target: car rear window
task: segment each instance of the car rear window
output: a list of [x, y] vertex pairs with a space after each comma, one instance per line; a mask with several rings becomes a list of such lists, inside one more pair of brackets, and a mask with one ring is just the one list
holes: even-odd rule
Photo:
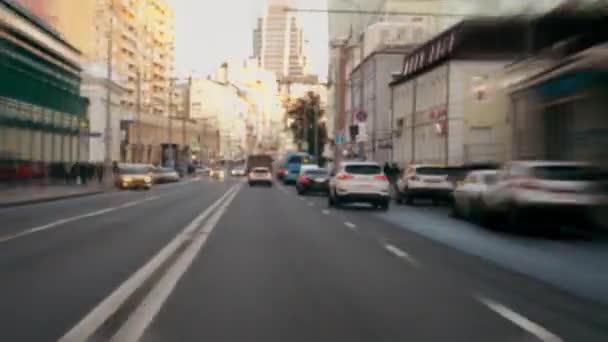
[[287, 164], [314, 164], [315, 162], [315, 160], [309, 156], [292, 156], [287, 160]]
[[562, 181], [594, 181], [601, 180], [602, 176], [601, 172], [597, 169], [592, 167], [578, 166], [559, 166], [541, 166], [533, 168], [533, 174], [540, 179]]
[[377, 165], [348, 165], [344, 168], [346, 172], [351, 174], [368, 175], [373, 175], [382, 173], [381, 167]]
[[122, 174], [127, 174], [125, 175], [131, 174], [140, 175], [145, 174], [149, 172], [149, 169], [146, 167], [140, 166], [142, 167], [134, 166], [127, 166], [129, 167], [124, 167], [119, 169], [119, 173]]
[[416, 173], [420, 175], [439, 176], [443, 176], [448, 175], [448, 171], [444, 168], [438, 167], [421, 167], [416, 169]]
[[315, 169], [311, 170], [306, 170], [304, 173], [308, 175], [317, 176], [323, 176], [328, 175], [329, 172], [327, 170], [323, 169]]

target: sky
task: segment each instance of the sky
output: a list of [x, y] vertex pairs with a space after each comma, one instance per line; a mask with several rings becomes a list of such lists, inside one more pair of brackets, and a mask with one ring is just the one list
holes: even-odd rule
[[[179, 75], [183, 76], [193, 73], [200, 76], [215, 75], [217, 69], [225, 60], [244, 59], [252, 55], [253, 30], [256, 26], [257, 18], [262, 16], [265, 0], [168, 0], [175, 12], [176, 48], [176, 70]], [[324, 78], [327, 74], [328, 52], [327, 44], [328, 28], [326, 14], [299, 14], [304, 32], [305, 39], [309, 41], [306, 48], [312, 72]], [[298, 0], [294, 0], [294, 7], [309, 8], [326, 8], [326, 0]]]

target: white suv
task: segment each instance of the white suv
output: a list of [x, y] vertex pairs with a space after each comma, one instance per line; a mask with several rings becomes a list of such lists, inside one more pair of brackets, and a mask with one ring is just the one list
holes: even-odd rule
[[341, 163], [338, 169], [332, 172], [332, 177], [329, 184], [329, 206], [339, 205], [348, 203], [363, 202], [369, 203], [384, 210], [388, 210], [390, 201], [389, 183], [387, 178], [383, 173], [381, 166], [378, 163], [372, 162], [349, 161]]
[[255, 167], [249, 172], [248, 177], [248, 182], [249, 186], [251, 186], [259, 184], [263, 184], [272, 187], [272, 177], [270, 169], [266, 167]]
[[601, 170], [591, 164], [576, 162], [548, 161], [515, 161], [506, 164], [499, 181], [482, 196], [482, 204], [485, 210], [495, 214], [503, 214], [508, 218], [510, 226], [517, 229], [528, 223], [533, 218], [539, 218], [545, 221], [553, 219], [562, 220], [572, 220], [575, 224], [585, 218], [591, 209], [600, 208], [606, 204], [606, 188]]
[[420, 198], [431, 199], [435, 205], [441, 200], [450, 200], [454, 187], [453, 183], [448, 177], [448, 169], [440, 166], [426, 165], [410, 165], [405, 170], [397, 183], [398, 191], [397, 202], [402, 203], [413, 204], [415, 199]]

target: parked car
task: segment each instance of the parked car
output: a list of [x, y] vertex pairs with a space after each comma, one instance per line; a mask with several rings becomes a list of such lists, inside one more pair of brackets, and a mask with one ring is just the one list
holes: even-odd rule
[[384, 174], [380, 164], [373, 162], [350, 161], [341, 163], [337, 170], [332, 171], [332, 176], [329, 183], [329, 194], [328, 202], [329, 206], [339, 206], [343, 204], [361, 202], [365, 202], [383, 210], [388, 210], [390, 201], [390, 188], [388, 179]]
[[317, 192], [328, 193], [329, 189], [329, 171], [326, 169], [315, 167], [317, 168], [304, 168], [304, 165], [299, 177], [296, 183], [296, 187], [298, 194], [304, 194], [310, 192]]
[[506, 217], [509, 224], [512, 228], [519, 229], [527, 228], [536, 218], [540, 218], [545, 222], [552, 220], [561, 222], [570, 221], [576, 225], [586, 221], [588, 212], [593, 209], [607, 205], [606, 186], [604, 182], [604, 175], [600, 169], [591, 164], [578, 162], [550, 161], [515, 161], [506, 164], [497, 183], [488, 190], [482, 198], [483, 209], [494, 215], [500, 215]]
[[455, 184], [449, 178], [449, 172], [445, 167], [429, 165], [409, 165], [397, 182], [397, 203], [413, 204], [416, 199], [431, 199], [433, 204], [437, 204], [441, 201], [449, 201]]
[[149, 165], [141, 164], [120, 164], [118, 167], [117, 173], [115, 177], [115, 185], [122, 189], [137, 189], [141, 188], [147, 190], [151, 189], [153, 182], [153, 171]]
[[209, 167], [203, 166], [197, 166], [195, 170], [195, 174], [205, 176], [209, 176], [211, 172], [211, 170]]
[[262, 184], [272, 187], [272, 177], [271, 173], [270, 168], [266, 167], [255, 167], [249, 172], [248, 177], [248, 183], [250, 187], [255, 185]]
[[465, 178], [462, 183], [455, 188], [453, 195], [452, 212], [454, 216], [464, 218], [478, 222], [483, 223], [485, 216], [485, 211], [483, 203], [483, 197], [498, 181], [500, 174], [498, 170], [481, 170], [470, 172]]
[[241, 167], [239, 167], [232, 169], [230, 172], [232, 177], [242, 177], [246, 175], [245, 169]]
[[287, 155], [284, 163], [281, 167], [285, 170], [283, 175], [282, 180], [284, 184], [295, 184], [299, 176], [301, 166], [306, 164], [311, 165], [316, 163], [315, 159], [307, 153], [297, 152], [299, 153], [292, 153]]
[[211, 169], [210, 177], [217, 179], [222, 180], [225, 178], [225, 172], [223, 168], [219, 167], [215, 167]]
[[161, 167], [163, 168], [156, 168], [154, 171], [154, 183], [160, 184], [161, 183], [177, 182], [181, 179], [177, 171], [173, 168], [165, 167]]

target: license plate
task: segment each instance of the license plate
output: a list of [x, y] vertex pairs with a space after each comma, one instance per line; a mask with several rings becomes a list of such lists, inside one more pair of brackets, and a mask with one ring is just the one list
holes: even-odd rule
[[326, 179], [322, 178], [318, 178], [314, 180], [316, 181], [315, 182], [321, 183], [326, 181]]

